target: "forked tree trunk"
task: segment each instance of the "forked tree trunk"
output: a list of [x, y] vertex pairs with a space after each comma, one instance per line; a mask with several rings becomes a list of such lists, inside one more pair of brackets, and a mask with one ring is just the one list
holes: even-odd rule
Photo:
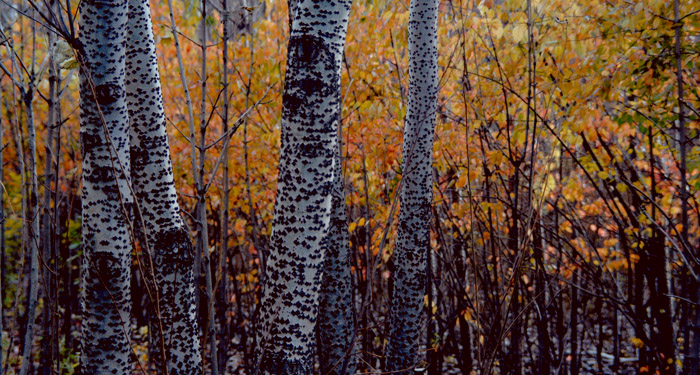
[[128, 185], [130, 166], [129, 143], [129, 125], [125, 92], [125, 51], [127, 28], [127, 0], [108, 1], [84, 1], [80, 3], [80, 17], [79, 24], [81, 47], [79, 58], [81, 63], [80, 76], [80, 125], [83, 167], [82, 211], [83, 263], [81, 304], [82, 308], [81, 374], [129, 374], [131, 370], [129, 331], [131, 303], [130, 294], [130, 269], [132, 248], [129, 217], [133, 201]]
[[392, 257], [395, 265], [393, 292], [390, 313], [390, 320], [386, 359], [386, 371], [399, 374], [409, 374], [421, 360], [418, 350], [422, 328], [422, 317], [425, 289], [426, 255], [430, 242], [430, 213], [432, 198], [432, 159], [433, 139], [437, 101], [437, 14], [438, 2], [434, 0], [412, 0], [410, 5], [408, 33], [409, 51], [409, 100], [405, 123], [403, 147], [402, 182], [400, 194], [400, 208], [396, 248]]
[[296, 1], [288, 50], [288, 62], [283, 100], [282, 133], [277, 194], [271, 248], [267, 259], [257, 336], [256, 367], [261, 374], [309, 374], [313, 372], [313, 350], [324, 261], [324, 247], [331, 216], [332, 192], [338, 139], [337, 134], [340, 91], [340, 71], [351, 0], [327, 1]]
[[154, 279], [156, 286], [150, 308], [151, 314], [154, 363], [160, 370], [164, 364], [168, 374], [201, 374], [201, 358], [196, 316], [194, 273], [194, 248], [181, 216], [174, 182], [159, 73], [148, 0], [129, 0], [127, 45], [126, 50], [126, 94], [130, 123], [130, 135], [131, 174], [134, 192], [138, 200], [137, 210], [143, 222], [138, 221], [134, 224], [145, 229], [147, 245], [142, 247], [150, 252], [153, 262]]

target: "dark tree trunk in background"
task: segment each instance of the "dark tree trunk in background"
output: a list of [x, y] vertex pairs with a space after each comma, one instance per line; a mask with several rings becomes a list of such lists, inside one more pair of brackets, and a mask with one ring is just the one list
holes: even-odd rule
[[[325, 248], [324, 273], [319, 303], [318, 332], [318, 338], [319, 356], [322, 374], [334, 375], [355, 374], [355, 341], [360, 337], [355, 337], [355, 318], [353, 288], [350, 260], [350, 251], [345, 202], [344, 180], [342, 174], [341, 148], [339, 140], [336, 148], [331, 203], [331, 215]], [[338, 107], [338, 118], [340, 119], [340, 107]]]

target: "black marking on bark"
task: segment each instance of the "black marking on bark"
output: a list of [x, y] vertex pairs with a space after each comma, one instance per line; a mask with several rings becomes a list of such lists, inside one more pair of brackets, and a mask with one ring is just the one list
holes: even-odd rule
[[90, 263], [89, 272], [91, 272], [91, 277], [95, 277], [96, 279], [100, 279], [107, 283], [109, 281], [121, 276], [120, 274], [119, 259], [114, 254], [106, 252], [99, 252], [91, 254], [90, 258]]
[[120, 0], [122, 1], [114, 0], [82, 0], [89, 6], [93, 6], [97, 8], [98, 10], [102, 8], [103, 7], [115, 7], [113, 8], [123, 7], [125, 4], [126, 0]]
[[179, 270], [183, 270], [188, 267], [191, 267], [194, 259], [193, 246], [188, 233], [183, 227], [174, 228], [154, 234], [154, 251], [156, 255], [155, 259], [158, 263], [155, 265], [164, 265], [168, 263]]
[[112, 168], [108, 166], [91, 165], [90, 168], [84, 168], [83, 177], [86, 181], [97, 184], [113, 180]]
[[138, 148], [133, 146], [130, 149], [130, 156], [131, 166], [134, 171], [137, 171], [146, 166], [149, 160], [149, 151], [144, 148]]
[[305, 98], [296, 92], [292, 93], [290, 89], [285, 89], [283, 96], [283, 104], [284, 110], [289, 111], [291, 113], [295, 113], [305, 101]]
[[91, 154], [95, 147], [103, 145], [102, 138], [97, 134], [92, 134], [85, 132], [80, 133], [83, 155], [87, 154]]
[[324, 87], [327, 87], [329, 85], [324, 84], [324, 81], [316, 77], [307, 77], [307, 78], [300, 80], [297, 87], [299, 88], [302, 94], [306, 97], [311, 95], [317, 91], [321, 94], [329, 90], [324, 90]]
[[311, 374], [313, 370], [300, 361], [289, 360], [279, 353], [267, 351], [263, 355], [260, 366], [260, 372], [267, 374], [281, 374], [292, 375]]
[[103, 105], [107, 105], [111, 104], [124, 97], [125, 93], [123, 87], [118, 84], [114, 83], [105, 83], [95, 87], [95, 98], [98, 104]]
[[307, 66], [315, 62], [323, 52], [324, 57], [330, 55], [328, 48], [320, 37], [313, 35], [295, 35], [290, 38], [289, 45], [289, 63], [294, 67], [302, 67]]

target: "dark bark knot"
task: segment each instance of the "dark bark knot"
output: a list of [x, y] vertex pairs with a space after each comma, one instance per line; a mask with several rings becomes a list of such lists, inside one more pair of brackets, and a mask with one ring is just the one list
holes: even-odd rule
[[327, 45], [322, 38], [312, 35], [296, 35], [291, 37], [289, 43], [288, 66], [285, 92], [283, 96], [284, 107], [293, 117], [303, 105], [307, 104], [308, 98], [315, 94], [322, 97], [327, 96], [332, 90], [333, 84], [324, 79], [324, 74], [333, 68], [333, 57]]
[[325, 45], [323, 39], [314, 35], [295, 35], [290, 38], [289, 45], [289, 65], [296, 67], [300, 67], [307, 66], [317, 61], [322, 53], [324, 54], [326, 58], [330, 55], [328, 49]]
[[95, 87], [95, 98], [98, 104], [103, 105], [107, 105], [111, 104], [115, 102], [121, 98], [125, 97], [125, 92], [123, 87], [117, 84], [113, 83], [104, 83], [106, 84], [99, 85]]
[[93, 134], [85, 132], [80, 134], [81, 140], [83, 153], [91, 154], [95, 147], [103, 145], [102, 139], [99, 134]]
[[144, 168], [147, 164], [149, 160], [149, 150], [132, 146], [130, 149], [130, 156], [131, 166], [133, 170], [138, 170], [140, 173], [140, 169]]
[[184, 228], [176, 228], [160, 232], [154, 235], [154, 249], [155, 254], [154, 259], [157, 266], [161, 266], [167, 263], [179, 270], [184, 270], [193, 265], [194, 259], [193, 246], [188, 233]]
[[281, 353], [273, 352], [267, 350], [263, 355], [263, 357], [260, 362], [260, 372], [263, 373], [288, 374], [306, 374], [311, 373], [311, 367], [301, 361], [291, 360], [284, 357]]
[[111, 285], [114, 280], [121, 275], [120, 261], [114, 254], [106, 252], [97, 252], [89, 255], [89, 271], [92, 275], [91, 278], [103, 281], [106, 290], [110, 284]]

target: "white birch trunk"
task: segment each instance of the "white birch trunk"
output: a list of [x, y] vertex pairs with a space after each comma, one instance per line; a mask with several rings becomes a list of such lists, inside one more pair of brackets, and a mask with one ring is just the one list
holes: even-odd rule
[[392, 256], [395, 266], [393, 290], [385, 370], [397, 374], [409, 374], [422, 359], [418, 351], [422, 328], [422, 315], [426, 285], [425, 275], [426, 267], [426, 254], [430, 245], [430, 211], [432, 199], [432, 152], [438, 89], [437, 66], [437, 30], [438, 0], [412, 0], [410, 5], [408, 34], [409, 50], [409, 97], [404, 134], [402, 171], [403, 177], [400, 195], [400, 208], [396, 248]]
[[173, 175], [160, 79], [149, 4], [147, 0], [129, 0], [127, 45], [126, 50], [126, 94], [130, 124], [130, 139], [131, 175], [134, 192], [138, 200], [137, 210], [143, 221], [135, 224], [145, 229], [146, 248], [152, 254], [157, 299], [150, 308], [153, 320], [151, 336], [154, 341], [154, 362], [159, 369], [167, 368], [167, 374], [202, 374], [201, 358], [196, 315], [194, 274], [194, 248], [181, 216]]
[[84, 247], [81, 304], [82, 310], [81, 373], [85, 375], [100, 374], [129, 374], [131, 370], [129, 335], [131, 302], [130, 295], [130, 270], [132, 246], [129, 217], [133, 201], [128, 184], [130, 167], [129, 142], [129, 125], [125, 92], [125, 55], [128, 0], [91, 0], [81, 2], [79, 24], [81, 48], [79, 55], [81, 65], [80, 74], [80, 126], [83, 163], [82, 188], [82, 227]]
[[324, 246], [331, 216], [332, 192], [336, 159], [341, 62], [351, 1], [322, 1], [304, 0], [294, 3], [295, 9], [288, 50], [288, 62], [283, 100], [282, 134], [275, 216], [273, 223], [272, 244], [266, 266], [257, 339], [256, 358], [256, 370], [263, 374], [309, 374], [313, 372], [313, 351], [324, 260]]

